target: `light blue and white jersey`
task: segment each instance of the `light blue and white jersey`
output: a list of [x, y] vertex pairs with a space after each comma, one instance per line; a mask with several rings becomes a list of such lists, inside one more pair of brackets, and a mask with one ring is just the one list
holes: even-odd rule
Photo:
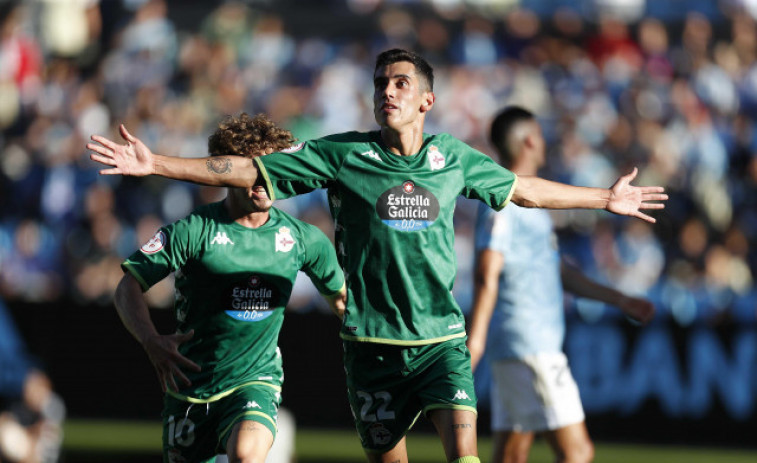
[[476, 252], [489, 248], [504, 255], [504, 267], [500, 276], [498, 299], [491, 319], [487, 341], [487, 353], [490, 359], [519, 358], [538, 353], [561, 352], [565, 332], [562, 288], [557, 240], [549, 213], [540, 209], [521, 208], [512, 203], [498, 213], [482, 203], [479, 207], [476, 229]]

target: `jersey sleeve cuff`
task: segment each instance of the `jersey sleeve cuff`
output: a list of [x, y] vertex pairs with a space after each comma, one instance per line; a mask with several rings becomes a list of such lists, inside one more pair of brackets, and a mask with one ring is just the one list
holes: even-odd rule
[[137, 281], [139, 283], [142, 290], [144, 292], [150, 289], [150, 285], [146, 282], [134, 267], [128, 262], [121, 263], [122, 270], [132, 275]]
[[514, 178], [513, 182], [506, 198], [500, 205], [495, 208], [493, 208], [497, 211], [503, 210], [502, 209], [510, 202], [518, 183], [518, 176], [515, 174], [513, 174]]
[[259, 175], [262, 175], [264, 183], [264, 186], [271, 201], [276, 201], [276, 195], [271, 181], [267, 171], [260, 157], [252, 158], [257, 167]]
[[329, 293], [327, 293], [321, 292], [321, 295], [325, 297], [331, 297], [335, 296], [339, 294], [344, 290], [346, 289], [346, 282], [342, 284], [339, 290]]

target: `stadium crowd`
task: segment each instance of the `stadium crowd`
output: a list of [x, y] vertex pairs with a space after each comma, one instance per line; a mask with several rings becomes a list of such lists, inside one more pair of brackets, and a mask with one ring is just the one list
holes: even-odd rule
[[[672, 198], [654, 226], [593, 211], [555, 213], [562, 249], [593, 278], [656, 301], [661, 320], [670, 315], [679, 323], [755, 322], [757, 315], [757, 34], [753, 2], [724, 1], [700, 11], [679, 12], [679, 16], [643, 15], [645, 2], [597, 1], [591, 14], [567, 1], [564, 8], [546, 10], [540, 2], [469, 2], [478, 6], [462, 8], [460, 2], [333, 1], [330, 14], [301, 1], [300, 16], [279, 11], [295, 2], [208, 2], [199, 22], [188, 21], [179, 3], [162, 0], [73, 1], [4, 3], [0, 8], [0, 297], [10, 301], [45, 302], [66, 298], [85, 304], [111, 305], [113, 291], [122, 274], [119, 264], [137, 246], [147, 241], [159, 226], [187, 215], [195, 205], [223, 198], [219, 190], [153, 177], [142, 179], [99, 176], [84, 147], [91, 133], [114, 137], [121, 122], [158, 153], [178, 156], [201, 155], [216, 121], [226, 114], [265, 112], [302, 140], [351, 129], [374, 130], [370, 110], [374, 54], [393, 45], [414, 49], [435, 65], [437, 106], [426, 121], [429, 133], [448, 132], [486, 153], [492, 153], [486, 137], [492, 116], [506, 104], [520, 104], [537, 114], [550, 148], [546, 178], [584, 186], [608, 187], [617, 176], [640, 167], [639, 185], [665, 185]], [[459, 268], [456, 296], [465, 310], [470, 305], [474, 215], [463, 198], [455, 219]], [[281, 202], [278, 206], [329, 231], [331, 223], [324, 196], [318, 192]], [[151, 304], [167, 307], [173, 300], [171, 280], [149, 291]], [[304, 310], [315, 305], [315, 291], [302, 284], [292, 297], [292, 306]], [[616, 315], [600, 306], [578, 303], [573, 308], [588, 321]]]

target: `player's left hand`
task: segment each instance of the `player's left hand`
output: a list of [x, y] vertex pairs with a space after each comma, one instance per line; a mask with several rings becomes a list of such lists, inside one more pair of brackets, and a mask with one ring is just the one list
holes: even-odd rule
[[649, 201], [664, 201], [668, 199], [668, 195], [664, 194], [664, 188], [656, 186], [650, 187], [637, 187], [630, 184], [638, 174], [638, 169], [635, 167], [631, 173], [619, 178], [611, 188], [611, 195], [606, 207], [607, 210], [616, 214], [636, 217], [651, 223], [655, 223], [656, 219], [640, 211], [646, 209], [662, 209], [666, 206], [662, 203], [652, 203]]
[[653, 304], [649, 301], [645, 299], [630, 297], [623, 297], [619, 304], [619, 308], [632, 320], [643, 325], [647, 324], [654, 316], [656, 310]]
[[101, 175], [113, 175], [118, 174], [132, 176], [146, 176], [154, 173], [154, 156], [150, 149], [140, 140], [129, 133], [122, 123], [118, 129], [126, 144], [120, 144], [99, 135], [92, 135], [91, 138], [94, 143], [88, 143], [85, 147], [95, 153], [90, 154], [90, 159], [112, 168], [100, 170]]

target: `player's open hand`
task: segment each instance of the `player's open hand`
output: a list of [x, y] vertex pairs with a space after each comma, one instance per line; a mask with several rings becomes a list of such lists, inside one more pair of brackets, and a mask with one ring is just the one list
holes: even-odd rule
[[120, 133], [126, 143], [119, 144], [99, 135], [92, 135], [91, 140], [97, 143], [87, 143], [86, 148], [94, 152], [90, 154], [90, 159], [113, 168], [99, 170], [100, 174], [107, 175], [118, 174], [132, 176], [145, 176], [154, 173], [154, 159], [152, 151], [138, 139], [129, 133], [122, 123], [119, 128]]
[[649, 301], [644, 299], [631, 297], [624, 297], [622, 301], [620, 302], [619, 307], [625, 314], [628, 317], [634, 322], [644, 325], [651, 321], [654, 316], [656, 310], [653, 304]]
[[191, 339], [194, 335], [194, 330], [190, 330], [188, 333], [167, 335], [160, 335], [154, 336], [146, 340], [143, 345], [157, 373], [163, 392], [166, 392], [167, 388], [174, 391], [179, 391], [176, 381], [176, 377], [186, 386], [191, 386], [191, 382], [182, 370], [185, 369], [199, 372], [201, 367], [178, 352], [178, 348], [181, 344]]
[[630, 184], [639, 172], [635, 167], [631, 173], [619, 178], [611, 188], [611, 195], [606, 207], [607, 210], [616, 214], [636, 217], [651, 223], [655, 223], [656, 219], [640, 211], [642, 210], [657, 209], [662, 209], [665, 207], [663, 203], [654, 203], [649, 201], [664, 201], [668, 199], [668, 195], [664, 194], [664, 187], [637, 187]]

